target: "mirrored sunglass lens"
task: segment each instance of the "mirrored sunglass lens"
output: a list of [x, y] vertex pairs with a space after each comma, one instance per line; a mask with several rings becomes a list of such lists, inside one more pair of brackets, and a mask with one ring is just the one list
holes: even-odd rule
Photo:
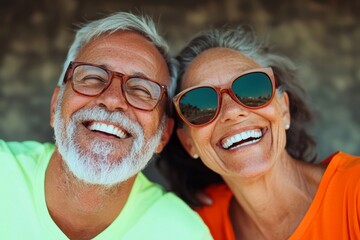
[[74, 70], [72, 79], [75, 90], [83, 94], [90, 95], [96, 95], [101, 92], [106, 85], [108, 81], [108, 77], [107, 72], [100, 68], [94, 66], [86, 65], [79, 65], [81, 66], [77, 66]]
[[196, 125], [200, 125], [208, 122], [212, 120], [215, 116], [217, 109], [218, 102], [217, 95], [216, 91], [209, 87], [201, 87], [191, 90], [183, 95], [179, 101], [180, 110], [182, 115], [186, 120], [192, 124]]
[[271, 80], [267, 74], [260, 72], [252, 72], [254, 73], [249, 73], [245, 75], [241, 76], [234, 81], [232, 85], [232, 89], [237, 98], [244, 104], [249, 107], [260, 107], [264, 105], [269, 102], [272, 96], [272, 85]]

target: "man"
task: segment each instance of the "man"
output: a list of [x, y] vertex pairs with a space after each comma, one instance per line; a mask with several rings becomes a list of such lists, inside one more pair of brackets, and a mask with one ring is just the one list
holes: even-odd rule
[[154, 153], [159, 153], [167, 142], [172, 131], [173, 121], [167, 117], [168, 105], [175, 88], [176, 70], [168, 54], [167, 45], [157, 33], [153, 23], [150, 19], [126, 13], [118, 13], [106, 18], [89, 23], [79, 30], [69, 51], [62, 75], [52, 97], [50, 125], [54, 128], [56, 145], [39, 143], [30, 141], [21, 143], [0, 141], [0, 167], [1, 187], [0, 210], [2, 217], [0, 228], [0, 239], [172, 239], [211, 239], [207, 228], [195, 213], [171, 193], [164, 193], [160, 187], [148, 181], [141, 171], [152, 157]]

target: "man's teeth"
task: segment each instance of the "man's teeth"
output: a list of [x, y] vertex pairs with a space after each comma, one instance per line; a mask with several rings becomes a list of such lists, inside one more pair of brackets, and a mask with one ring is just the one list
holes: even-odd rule
[[232, 136], [223, 141], [222, 146], [224, 149], [228, 149], [235, 144], [240, 142], [242, 141], [246, 141], [236, 146], [244, 146], [255, 142], [260, 141], [260, 140], [262, 136], [262, 132], [259, 130], [249, 130], [251, 131], [242, 132], [238, 134]]
[[92, 123], [88, 128], [93, 131], [97, 131], [102, 132], [113, 135], [117, 136], [119, 138], [125, 138], [127, 134], [125, 132], [118, 128], [112, 125], [108, 125], [103, 123]]

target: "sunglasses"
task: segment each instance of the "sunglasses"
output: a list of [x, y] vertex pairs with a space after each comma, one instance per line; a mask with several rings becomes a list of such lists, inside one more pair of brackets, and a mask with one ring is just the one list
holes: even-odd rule
[[201, 85], [189, 88], [182, 91], [174, 97], [173, 102], [177, 112], [181, 119], [187, 124], [194, 127], [201, 127], [209, 124], [216, 119], [220, 111], [220, 107], [222, 102], [222, 93], [228, 93], [235, 102], [248, 109], [258, 109], [267, 106], [271, 101], [274, 95], [276, 85], [273, 71], [271, 67], [267, 67], [265, 68], [252, 69], [244, 72], [232, 79], [230, 88], [223, 88], [211, 85]]

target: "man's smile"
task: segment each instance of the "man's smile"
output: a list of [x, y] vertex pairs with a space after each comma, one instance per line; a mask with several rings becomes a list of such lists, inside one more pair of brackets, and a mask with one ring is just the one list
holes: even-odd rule
[[105, 134], [114, 136], [121, 139], [125, 139], [125, 138], [129, 137], [129, 133], [120, 128], [119, 127], [112, 124], [106, 124], [102, 122], [91, 122], [85, 125], [89, 130], [103, 133]]

